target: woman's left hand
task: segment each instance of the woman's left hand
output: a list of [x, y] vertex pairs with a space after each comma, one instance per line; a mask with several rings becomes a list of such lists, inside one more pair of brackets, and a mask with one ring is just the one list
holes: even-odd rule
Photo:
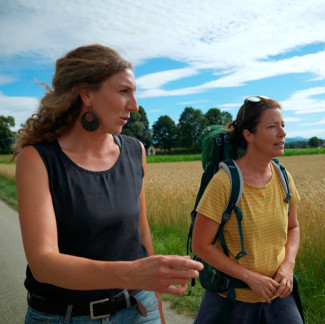
[[280, 266], [277, 271], [273, 279], [280, 284], [275, 294], [277, 296], [281, 298], [284, 298], [291, 294], [293, 287], [293, 266], [288, 262], [284, 261]]

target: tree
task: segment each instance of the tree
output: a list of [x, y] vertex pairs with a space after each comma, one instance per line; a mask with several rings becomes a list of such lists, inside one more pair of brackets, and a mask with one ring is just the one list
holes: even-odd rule
[[207, 125], [228, 125], [232, 120], [232, 115], [228, 112], [222, 112], [217, 108], [210, 108], [205, 115], [206, 121], [207, 121]]
[[6, 117], [1, 115], [0, 118], [0, 154], [8, 154], [12, 153], [12, 145], [14, 141], [15, 137], [15, 133], [11, 131], [9, 127], [14, 127], [15, 125], [14, 117], [10, 116]]
[[320, 139], [319, 141], [318, 137], [313, 137], [309, 139], [308, 144], [309, 146], [314, 147], [319, 147], [320, 145]]
[[206, 112], [205, 116], [208, 125], [216, 125], [220, 124], [221, 118], [221, 111], [217, 108], [211, 108]]
[[221, 123], [219, 124], [224, 125], [225, 125], [225, 126], [231, 123], [233, 119], [233, 116], [228, 112], [221, 112]]
[[159, 117], [157, 121], [153, 124], [153, 139], [156, 143], [157, 146], [165, 150], [169, 150], [170, 152], [170, 149], [176, 146], [177, 140], [177, 127], [175, 123], [168, 115], [164, 115], [164, 116]]
[[205, 126], [207, 125], [205, 117], [202, 113], [201, 110], [195, 109], [191, 107], [186, 107], [181, 115], [179, 119], [178, 127], [178, 131], [179, 141], [180, 145], [188, 149], [192, 149], [194, 147], [196, 150], [200, 145], [200, 136]]
[[132, 112], [130, 115], [130, 119], [129, 119], [127, 124], [123, 127], [122, 134], [128, 135], [136, 138], [142, 142], [145, 146], [145, 147], [149, 146], [152, 142], [152, 135], [149, 126], [149, 122], [146, 115], [145, 111], [143, 107], [139, 106], [139, 110], [136, 112]]

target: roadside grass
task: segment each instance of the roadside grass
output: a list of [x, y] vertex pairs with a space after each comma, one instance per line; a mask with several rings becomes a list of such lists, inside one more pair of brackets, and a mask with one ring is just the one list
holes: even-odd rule
[[[181, 155], [169, 154], [163, 155], [165, 154], [161, 155], [147, 156], [147, 163], [153, 163], [174, 162], [195, 161], [200, 161], [201, 159], [201, 154], [191, 154], [185, 155], [187, 154]], [[293, 156], [308, 155], [325, 154], [325, 148], [304, 148], [302, 149], [285, 149], [284, 156]]]
[[179, 162], [192, 161], [196, 161], [201, 160], [201, 154], [195, 154], [173, 155], [175, 154], [170, 155], [166, 154], [167, 155], [159, 155], [147, 156], [146, 160], [148, 164], [149, 163], [155, 163], [174, 162]]
[[0, 154], [0, 164], [15, 164], [15, 161], [11, 161], [12, 155], [6, 154]]
[[16, 210], [18, 209], [17, 202], [17, 194], [15, 181], [7, 178], [0, 173], [0, 199], [2, 200], [12, 208]]
[[304, 148], [298, 149], [292, 148], [294, 149], [285, 149], [284, 155], [282, 156], [294, 156], [307, 155], [324, 154], [325, 154], [325, 148]]
[[[300, 249], [297, 257], [295, 271], [299, 279], [299, 289], [304, 309], [306, 324], [318, 324], [325, 323], [325, 189], [325, 154], [321, 155], [285, 156], [280, 158], [280, 162], [284, 164], [292, 175], [301, 198], [298, 209], [301, 236]], [[200, 161], [164, 163], [149, 163], [147, 167], [146, 186], [147, 210], [150, 225], [156, 254], [170, 254], [185, 255], [187, 238], [190, 221], [190, 215], [199, 185], [202, 172], [202, 167]], [[190, 295], [178, 296], [162, 295], [163, 299], [168, 300], [177, 311], [194, 317], [198, 310], [203, 292], [197, 279], [194, 289], [189, 283]], [[0, 197], [13, 208], [17, 210], [17, 200], [15, 184], [15, 165], [0, 164]]]

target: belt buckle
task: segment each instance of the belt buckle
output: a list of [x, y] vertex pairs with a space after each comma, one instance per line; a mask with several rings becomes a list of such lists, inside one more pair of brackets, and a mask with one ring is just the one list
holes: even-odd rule
[[90, 302], [90, 315], [91, 319], [98, 319], [108, 317], [110, 314], [109, 313], [107, 314], [96, 316], [94, 314], [94, 305], [99, 304], [103, 304], [101, 303], [108, 302], [109, 300], [109, 298], [107, 298], [105, 299], [99, 300]]

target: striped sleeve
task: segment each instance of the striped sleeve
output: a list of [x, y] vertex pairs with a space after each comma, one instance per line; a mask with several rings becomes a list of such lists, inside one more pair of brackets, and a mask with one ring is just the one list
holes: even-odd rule
[[230, 181], [228, 176], [224, 169], [220, 169], [214, 176], [210, 181], [199, 203], [197, 208], [197, 212], [219, 223], [220, 225], [221, 221], [223, 212], [225, 210], [230, 194]]

